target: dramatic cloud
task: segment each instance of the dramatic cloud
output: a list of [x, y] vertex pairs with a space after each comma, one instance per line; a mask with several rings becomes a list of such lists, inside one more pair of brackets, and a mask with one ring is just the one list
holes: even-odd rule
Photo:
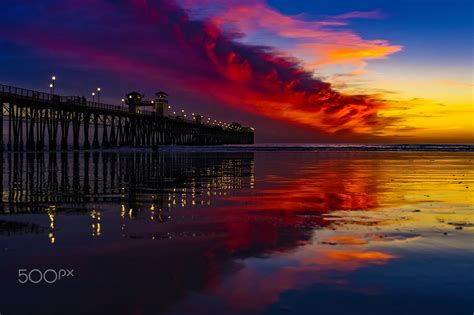
[[295, 55], [303, 60], [307, 69], [336, 64], [348, 64], [356, 67], [354, 72], [361, 72], [369, 59], [379, 59], [401, 50], [401, 46], [390, 45], [386, 40], [365, 40], [351, 30], [340, 28], [349, 24], [348, 20], [357, 18], [376, 19], [384, 16], [378, 11], [369, 11], [365, 12], [355, 11], [331, 17], [325, 17], [318, 20], [307, 19], [303, 16], [287, 16], [268, 6], [263, 0], [245, 1], [227, 1], [219, 0], [210, 2], [206, 0], [182, 0], [181, 3], [194, 15], [209, 19], [222, 30], [230, 34], [234, 33], [241, 34], [240, 41], [247, 43], [257, 43], [279, 48], [279, 51], [284, 52], [288, 55]]
[[[215, 99], [227, 106], [282, 121], [311, 128], [332, 134], [343, 134], [350, 137], [356, 134], [371, 134], [392, 123], [391, 119], [380, 117], [377, 112], [387, 105], [375, 96], [365, 95], [344, 95], [332, 89], [330, 84], [314, 77], [313, 72], [305, 68], [307, 64], [350, 63], [360, 66], [367, 59], [383, 57], [400, 49], [381, 40], [366, 41], [348, 30], [334, 30], [328, 28], [347, 24], [349, 18], [372, 18], [380, 16], [377, 12], [354, 12], [315, 22], [282, 15], [258, 1], [217, 2], [212, 12], [193, 16], [194, 1], [178, 4], [171, 1], [150, 1], [142, 0], [118, 1], [78, 0], [64, 1], [50, 0], [40, 4], [34, 1], [8, 2], [2, 17], [0, 36], [8, 41], [56, 58], [93, 68], [98, 68], [124, 76], [135, 76], [156, 87], [166, 79], [167, 84], [179, 88], [199, 97]], [[253, 37], [253, 32], [266, 30], [282, 38], [293, 39], [291, 46], [279, 45], [278, 50], [269, 46], [256, 45], [245, 39]], [[298, 51], [318, 55], [309, 62], [291, 57], [291, 53]], [[23, 20], [17, 21], [11, 18], [15, 12], [23, 10], [29, 14], [23, 14]], [[189, 9], [189, 14], [181, 5]]]

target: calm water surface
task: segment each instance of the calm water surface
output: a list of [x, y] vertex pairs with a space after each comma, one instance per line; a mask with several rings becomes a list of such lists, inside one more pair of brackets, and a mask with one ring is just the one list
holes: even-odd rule
[[[0, 212], [0, 314], [5, 315], [30, 314], [471, 314], [474, 310], [474, 222], [473, 196], [474, 182], [473, 153], [462, 152], [261, 152], [121, 152], [4, 154], [1, 166], [3, 170], [3, 197]], [[19, 284], [18, 269], [74, 269], [74, 276], [49, 284], [44, 282]]]

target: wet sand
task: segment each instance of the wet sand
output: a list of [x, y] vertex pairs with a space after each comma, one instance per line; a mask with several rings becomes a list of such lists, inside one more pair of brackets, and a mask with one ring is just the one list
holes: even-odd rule
[[[3, 200], [0, 218], [0, 314], [258, 314], [470, 314], [474, 309], [474, 281], [472, 270], [474, 262], [473, 152], [290, 152], [191, 152], [133, 153], [3, 154]], [[20, 268], [45, 270], [74, 269], [74, 277], [52, 283], [20, 284], [17, 275]]]

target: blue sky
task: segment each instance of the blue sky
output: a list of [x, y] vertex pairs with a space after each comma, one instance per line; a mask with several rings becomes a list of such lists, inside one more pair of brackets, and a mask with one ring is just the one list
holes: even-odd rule
[[[156, 88], [170, 91], [172, 103], [181, 108], [228, 121], [234, 119], [251, 126], [260, 126], [257, 139], [263, 142], [285, 141], [436, 141], [436, 137], [449, 135], [443, 142], [464, 141], [472, 135], [472, 81], [473, 59], [473, 2], [465, 0], [334, 1], [232, 0], [176, 0], [176, 6], [165, 0], [109, 0], [25, 1], [5, 0], [0, 16], [0, 82], [34, 89], [47, 90], [49, 76], [58, 75], [58, 93], [86, 96], [99, 85], [104, 89], [103, 101], [116, 104], [130, 88], [152, 96]], [[265, 55], [256, 46], [269, 46], [275, 51]], [[223, 31], [229, 29], [240, 33], [243, 39], [235, 38]], [[288, 63], [277, 59], [279, 50], [287, 54]], [[338, 22], [342, 25], [320, 26], [320, 21]], [[281, 124], [291, 132], [283, 134], [276, 131]], [[388, 91], [389, 95], [372, 96], [373, 91]], [[200, 19], [198, 24], [182, 19], [188, 13], [190, 19]], [[350, 93], [367, 94], [363, 100], [353, 97]], [[200, 38], [209, 38], [213, 46], [200, 42]], [[457, 131], [446, 131], [457, 121]], [[401, 102], [411, 110], [401, 112]], [[443, 125], [442, 115], [450, 116]], [[359, 11], [366, 17], [355, 17]], [[411, 99], [424, 100], [413, 103]], [[442, 109], [437, 104], [450, 107]], [[401, 135], [401, 130], [411, 130]]]

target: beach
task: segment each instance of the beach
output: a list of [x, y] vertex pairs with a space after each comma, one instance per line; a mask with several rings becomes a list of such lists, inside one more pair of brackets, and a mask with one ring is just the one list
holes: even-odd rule
[[[41, 313], [48, 314], [417, 314], [470, 314], [474, 310], [473, 247], [474, 225], [474, 155], [469, 146], [450, 150], [391, 149], [367, 150], [362, 148], [300, 149], [246, 149], [219, 147], [212, 150], [164, 148], [160, 151], [98, 151], [43, 153], [4, 153], [1, 166], [3, 174], [0, 220], [0, 311], [1, 315]], [[52, 281], [54, 272], [43, 273], [49, 270], [73, 270], [73, 275]], [[19, 269], [36, 272], [24, 283], [19, 282]]]

